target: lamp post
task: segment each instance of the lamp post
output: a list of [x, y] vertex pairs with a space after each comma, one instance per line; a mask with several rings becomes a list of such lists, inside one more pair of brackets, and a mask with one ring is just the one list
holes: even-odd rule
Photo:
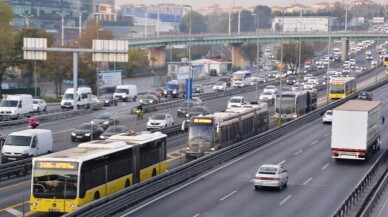
[[[96, 62], [96, 95], [98, 98], [99, 94], [99, 76], [98, 72], [99, 72], [98, 62]], [[102, 28], [98, 28], [100, 29], [97, 29], [96, 33], [97, 37], [97, 41], [99, 38], [99, 31], [105, 30]]]
[[25, 24], [26, 28], [29, 28], [29, 18], [34, 17], [34, 15], [19, 15], [24, 18], [25, 18]]
[[302, 47], [301, 49], [302, 44], [300, 43], [302, 43], [301, 39], [302, 29], [302, 11], [303, 13], [302, 9], [300, 12], [300, 16], [299, 20], [300, 24], [300, 28], [299, 35], [300, 33], [299, 42], [299, 47], [298, 62], [297, 72], [298, 74], [298, 84], [300, 81], [300, 73], [301, 57], [301, 53]]
[[148, 14], [148, 5], [145, 10], [145, 24], [144, 35], [146, 39], [147, 37], [147, 28]]
[[[283, 8], [282, 15], [282, 25], [281, 32], [282, 30], [281, 37], [281, 45], [280, 50], [281, 48], [280, 59], [281, 59], [280, 61], [282, 68], [280, 71], [281, 74], [280, 79], [280, 91], [279, 96], [280, 94], [279, 105], [279, 118], [281, 121], [282, 117], [282, 92], [281, 94], [282, 86], [282, 79], [283, 71], [282, 71], [284, 67], [283, 58], [283, 48], [284, 30], [284, 10]], [[276, 111], [276, 103], [277, 99], [275, 97], [275, 113]]]
[[79, 14], [79, 38], [81, 38], [82, 26], [82, 14], [88, 12], [86, 11], [82, 11], [73, 9], [73, 11]]
[[257, 75], [256, 82], [256, 102], [260, 101], [259, 100], [258, 89], [259, 71], [259, 67], [260, 55], [260, 49], [259, 42], [260, 44], [259, 37], [259, 29], [257, 29], [257, 39], [256, 43], [257, 47], [257, 51], [256, 56], [257, 54], [256, 63], [256, 77]]
[[[192, 75], [191, 60], [191, 50], [192, 26], [192, 6], [190, 5], [182, 5], [182, 7], [190, 7], [189, 27], [189, 45], [188, 49], [189, 57], [189, 80], [188, 84], [191, 84]], [[190, 86], [188, 87], [186, 87], [188, 91], [186, 93], [188, 101], [187, 114], [189, 114], [190, 110], [190, 105], [191, 93]]]
[[[160, 23], [160, 7], [161, 6], [157, 5], [157, 10], [158, 8], [157, 13], [157, 28], [156, 26], [157, 30], [156, 28], [157, 32], [157, 38], [159, 38], [159, 34], [160, 36], [159, 31], [160, 25], [159, 27]], [[190, 13], [190, 17], [191, 19], [191, 15]], [[190, 23], [191, 25], [191, 20]]]
[[348, 8], [349, 10], [348, 5], [348, 0], [345, 0], [345, 9], [344, 7], [345, 11], [345, 34], [347, 32], [347, 28], [348, 18]]
[[61, 14], [60, 12], [56, 12], [57, 14], [61, 16], [61, 46], [64, 46], [64, 17], [70, 13], [62, 12]]
[[327, 73], [326, 78], [327, 76], [326, 84], [327, 88], [326, 92], [327, 96], [327, 101], [326, 99], [327, 106], [329, 103], [329, 84], [330, 78], [329, 78], [330, 62], [330, 58], [331, 42], [331, 31], [330, 20], [329, 18], [328, 27], [329, 36], [328, 49], [328, 60]]

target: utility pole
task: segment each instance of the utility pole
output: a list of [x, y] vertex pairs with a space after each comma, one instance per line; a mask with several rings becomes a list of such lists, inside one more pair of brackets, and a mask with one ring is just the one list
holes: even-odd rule
[[63, 13], [57, 12], [56, 12], [57, 14], [61, 16], [61, 45], [63, 48], [64, 44], [64, 17], [70, 13], [62, 12]]
[[82, 14], [88, 12], [86, 11], [82, 11], [73, 9], [73, 11], [78, 13], [79, 15], [79, 38], [81, 38], [82, 28]]

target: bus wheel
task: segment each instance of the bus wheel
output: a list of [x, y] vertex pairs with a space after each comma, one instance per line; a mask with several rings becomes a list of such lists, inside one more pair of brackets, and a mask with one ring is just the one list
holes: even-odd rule
[[156, 176], [156, 169], [154, 168], [152, 173], [152, 177]]
[[130, 181], [127, 179], [125, 183], [125, 188], [129, 187], [130, 185]]
[[94, 200], [98, 200], [100, 197], [100, 195], [98, 191], [96, 192], [95, 193], [93, 199]]

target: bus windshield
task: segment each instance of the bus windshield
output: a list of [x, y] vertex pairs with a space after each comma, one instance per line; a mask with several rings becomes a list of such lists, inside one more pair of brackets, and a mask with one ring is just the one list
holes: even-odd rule
[[233, 76], [233, 80], [242, 81], [244, 79], [244, 75], [242, 74], [234, 74]]
[[17, 107], [18, 101], [16, 100], [3, 100], [1, 103], [1, 107]]
[[168, 84], [167, 87], [169, 89], [178, 89], [178, 85], [176, 84]]
[[39, 198], [45, 198], [66, 199], [75, 199], [77, 195], [77, 186], [78, 177], [77, 170], [59, 169], [35, 169], [33, 176], [33, 192], [34, 197]]
[[[287, 114], [291, 114], [295, 112], [295, 98], [292, 96], [282, 96], [281, 105], [282, 115], [283, 113]], [[281, 97], [277, 98], [276, 107], [276, 112], [279, 113], [280, 103], [280, 98]]]
[[336, 85], [332, 84], [330, 88], [330, 92], [335, 94], [340, 93], [344, 93], [344, 85], [340, 84], [342, 85]]
[[197, 149], [197, 147], [199, 149], [194, 151], [196, 151], [200, 150], [205, 151], [209, 149], [212, 143], [213, 131], [213, 125], [191, 125], [189, 129], [189, 146], [192, 148]]
[[116, 88], [115, 93], [123, 93], [128, 94], [128, 89], [117, 89]]

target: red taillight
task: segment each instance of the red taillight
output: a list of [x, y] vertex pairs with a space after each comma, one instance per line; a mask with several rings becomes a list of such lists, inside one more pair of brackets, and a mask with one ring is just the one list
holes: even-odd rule
[[276, 181], [280, 181], [280, 178], [273, 178], [272, 180]]
[[326, 118], [326, 115], [323, 115], [323, 118]]
[[260, 177], [255, 177], [255, 180], [260, 180]]

